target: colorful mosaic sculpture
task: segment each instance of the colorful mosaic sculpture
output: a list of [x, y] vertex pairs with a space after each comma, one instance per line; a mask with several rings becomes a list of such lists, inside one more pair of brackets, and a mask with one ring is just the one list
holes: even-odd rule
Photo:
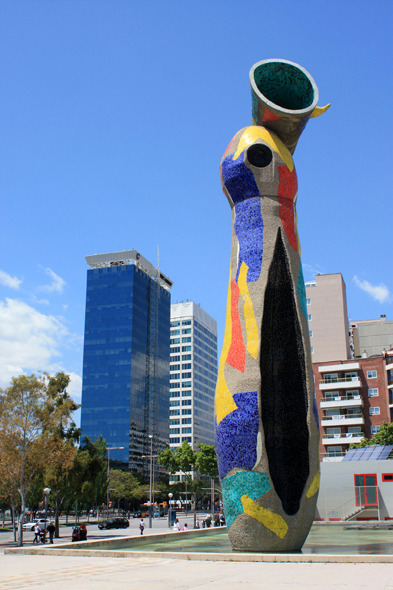
[[232, 209], [232, 246], [225, 332], [216, 390], [215, 411], [216, 449], [228, 531], [233, 549], [249, 551], [292, 551], [301, 549], [314, 518], [319, 482], [319, 437], [305, 296], [296, 216], [297, 178], [292, 156], [299, 138], [309, 118], [322, 114], [329, 107], [317, 108], [318, 90], [311, 76], [297, 64], [282, 60], [265, 60], [254, 65], [250, 72], [253, 125], [240, 130], [231, 141], [221, 161], [220, 170], [223, 188]]

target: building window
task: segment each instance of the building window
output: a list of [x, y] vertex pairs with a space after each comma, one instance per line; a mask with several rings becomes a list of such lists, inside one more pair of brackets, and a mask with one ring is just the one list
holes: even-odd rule
[[192, 432], [192, 428], [190, 427], [186, 427], [188, 428], [182, 428], [182, 434], [191, 434]]
[[172, 348], [171, 348], [170, 352], [173, 353], [179, 353], [180, 351], [180, 347], [174, 347]]
[[180, 434], [180, 428], [174, 428], [170, 430], [170, 433], [171, 435], [174, 434], [172, 435], [176, 434]]
[[180, 373], [171, 373], [170, 375], [170, 379], [173, 380], [180, 379]]
[[170, 326], [173, 327], [181, 326], [180, 325], [180, 321], [172, 321], [171, 323], [170, 321]]
[[330, 373], [332, 374], [327, 373], [325, 374], [323, 379], [324, 383], [336, 383], [338, 380], [338, 374], [336, 373]]
[[182, 343], [187, 343], [191, 342], [191, 337], [183, 337], [182, 339]]
[[180, 390], [176, 391], [171, 391], [170, 393], [170, 397], [180, 397]]
[[188, 373], [182, 373], [182, 379], [190, 379], [192, 377], [192, 373], [190, 372], [186, 372]]
[[[184, 363], [186, 364], [182, 364], [182, 370], [191, 370], [192, 366], [192, 364], [190, 363]], [[179, 368], [180, 370], [180, 367]]]
[[[182, 346], [182, 352], [191, 352], [192, 348], [191, 346]], [[180, 349], [179, 350], [180, 352]]]
[[173, 407], [180, 406], [180, 400], [170, 400], [170, 406]]
[[349, 426], [348, 429], [348, 433], [357, 434], [357, 433], [361, 433], [361, 427], [359, 426]]
[[372, 389], [368, 389], [368, 397], [374, 397], [378, 396], [378, 388], [370, 388]]
[[[192, 403], [191, 399], [184, 399], [186, 400], [182, 400], [182, 406], [190, 406]], [[180, 401], [179, 400], [176, 404], [176, 405], [180, 405]], [[172, 401], [171, 404], [172, 406]]]
[[[175, 438], [171, 438], [170, 441], [171, 444], [175, 444], [180, 443], [180, 437], [173, 437]], [[177, 477], [175, 476], [174, 476], [172, 477]]]
[[170, 336], [173, 336], [180, 335], [180, 330], [178, 329], [176, 330], [171, 330], [170, 332]]
[[182, 329], [182, 334], [191, 334], [191, 328], [185, 328], [187, 329]]
[[309, 337], [312, 338], [313, 336], [313, 331], [309, 331]]
[[309, 298], [307, 299], [306, 300], [306, 304], [309, 305], [311, 304], [311, 299]]
[[188, 388], [192, 387], [192, 382], [188, 381], [186, 382], [182, 382], [182, 386], [183, 390], [184, 388]]
[[385, 482], [393, 482], [393, 473], [384, 473], [386, 474], [382, 474], [382, 481]]
[[184, 409], [183, 407], [182, 412], [182, 416], [185, 415], [190, 415], [192, 414], [192, 410], [188, 408]]
[[180, 338], [172, 338], [171, 340], [170, 338], [170, 343], [171, 345], [180, 343]]
[[380, 430], [380, 426], [378, 425], [374, 426], [371, 426], [371, 434], [374, 435]]
[[180, 361], [180, 355], [176, 355], [178, 356], [171, 356], [170, 358], [170, 362], [173, 363], [179, 361]]
[[190, 443], [192, 442], [192, 438], [190, 437], [185, 436], [187, 437], [182, 437], [182, 441], [188, 441]]
[[173, 382], [175, 383], [170, 383], [170, 389], [180, 389], [180, 382]]
[[370, 415], [379, 415], [380, 413], [380, 407], [376, 406], [377, 407], [370, 407], [369, 410]]
[[182, 361], [192, 360], [191, 359], [191, 355], [189, 354], [185, 355], [182, 355]]
[[185, 424], [191, 424], [191, 418], [182, 418], [182, 422], [183, 426]]
[[191, 320], [183, 320], [182, 323], [183, 326], [191, 325]]
[[[170, 365], [170, 371], [180, 371], [180, 364], [172, 364], [174, 365]], [[171, 360], [173, 360], [172, 358]]]
[[312, 319], [312, 315], [310, 314], [308, 314], [308, 321], [311, 321]]
[[170, 412], [170, 416], [176, 416], [180, 415], [180, 409], [171, 409]]
[[192, 396], [191, 395], [191, 390], [184, 390], [186, 391], [182, 391], [182, 397]]
[[369, 370], [371, 371], [367, 371], [367, 379], [370, 379], [377, 378], [377, 371], [375, 370]]
[[171, 419], [170, 422], [170, 426], [180, 425], [180, 419]]

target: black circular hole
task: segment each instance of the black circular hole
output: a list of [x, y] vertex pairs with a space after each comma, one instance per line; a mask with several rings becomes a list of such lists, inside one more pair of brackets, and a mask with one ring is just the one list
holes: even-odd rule
[[272, 160], [272, 152], [266, 145], [260, 144], [255, 144], [249, 147], [247, 152], [247, 156], [249, 163], [253, 166], [261, 168], [268, 166]]

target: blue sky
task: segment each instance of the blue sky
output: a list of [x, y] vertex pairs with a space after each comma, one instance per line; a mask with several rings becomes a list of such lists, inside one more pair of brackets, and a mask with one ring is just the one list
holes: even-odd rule
[[0, 385], [8, 385], [11, 376], [22, 372], [66, 370], [73, 376], [71, 391], [78, 398], [81, 386], [86, 275], [85, 255], [135, 248], [155, 264], [159, 245], [161, 270], [173, 280], [172, 301], [195, 300], [218, 321], [220, 343], [223, 335], [229, 263], [231, 212], [221, 189], [218, 168], [223, 151], [238, 130], [252, 123], [248, 73], [253, 63], [266, 58], [283, 58], [299, 63], [311, 73], [320, 90], [320, 105], [333, 104], [326, 114], [309, 122], [294, 154], [300, 186], [297, 205], [305, 280], [312, 280], [316, 273], [342, 273], [346, 284], [350, 319], [393, 318], [392, 243], [392, 20], [392, 0], [316, 2], [312, 0], [149, 1], [95, 0], [0, 0], [0, 104], [1, 112], [0, 179], [2, 222], [0, 249]]

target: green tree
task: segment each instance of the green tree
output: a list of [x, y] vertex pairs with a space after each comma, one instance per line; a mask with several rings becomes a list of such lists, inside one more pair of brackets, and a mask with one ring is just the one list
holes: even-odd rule
[[117, 500], [119, 506], [120, 500], [125, 500], [130, 501], [140, 485], [138, 479], [130, 473], [120, 470], [114, 470], [110, 469], [109, 481], [110, 497], [115, 501]]
[[51, 377], [47, 374], [37, 377], [33, 374], [29, 376], [23, 375], [13, 378], [10, 387], [0, 391], [0, 473], [6, 474], [12, 484], [18, 491], [20, 498], [20, 517], [18, 531], [18, 544], [23, 545], [22, 527], [26, 511], [26, 498], [36, 476], [48, 466], [55, 462], [58, 448], [58, 442], [66, 439], [68, 434], [75, 431], [75, 425], [72, 421], [71, 416], [76, 404], [69, 398], [63, 385], [69, 383], [69, 377], [63, 373], [57, 373], [55, 377]]
[[351, 444], [349, 448], [362, 448], [371, 445], [393, 445], [393, 423], [389, 423], [383, 422], [378, 432], [374, 436], [369, 439], [363, 438], [360, 443], [356, 444]]

